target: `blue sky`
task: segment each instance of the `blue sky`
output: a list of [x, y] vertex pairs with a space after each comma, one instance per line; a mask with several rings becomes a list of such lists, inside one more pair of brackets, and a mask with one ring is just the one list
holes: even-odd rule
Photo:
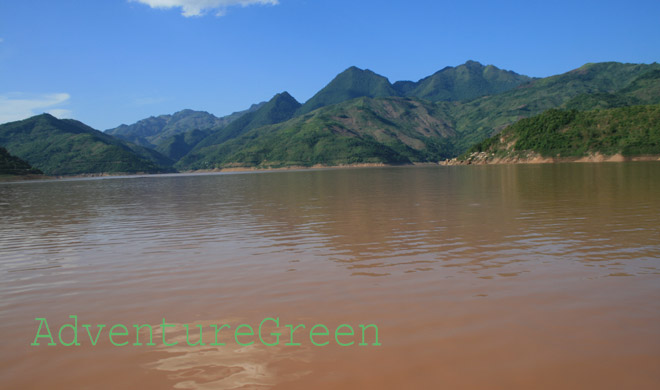
[[155, 115], [171, 113], [186, 108], [207, 111], [219, 116], [246, 108], [285, 90], [303, 103], [341, 71], [353, 65], [375, 71], [391, 80], [418, 80], [446, 66], [456, 66], [470, 59], [531, 76], [546, 76], [566, 72], [588, 62], [611, 61], [649, 63], [660, 60], [660, 1], [512, 1], [350, 0], [3, 0], [0, 4], [0, 123], [44, 112], [74, 118], [102, 130]]

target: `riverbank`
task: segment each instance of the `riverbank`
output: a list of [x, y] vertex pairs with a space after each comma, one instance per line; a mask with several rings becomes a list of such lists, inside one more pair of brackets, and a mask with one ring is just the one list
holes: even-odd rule
[[469, 165], [512, 164], [539, 164], [576, 162], [582, 163], [618, 162], [641, 161], [660, 161], [660, 155], [624, 156], [622, 154], [606, 155], [598, 153], [590, 154], [586, 156], [576, 157], [545, 157], [537, 153], [532, 152], [513, 156], [513, 155], [501, 157], [491, 153], [481, 152], [477, 152], [470, 154], [465, 160], [460, 160], [456, 158], [449, 160], [442, 161], [438, 164], [444, 166]]

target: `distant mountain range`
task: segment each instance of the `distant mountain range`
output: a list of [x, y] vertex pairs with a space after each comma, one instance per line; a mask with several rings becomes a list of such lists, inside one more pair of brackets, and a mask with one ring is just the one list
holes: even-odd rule
[[[589, 63], [570, 72], [545, 78], [532, 78], [471, 61], [456, 67], [448, 67], [416, 82], [400, 81], [391, 84], [388, 79], [371, 71], [352, 67], [341, 73], [303, 105], [286, 92], [279, 93], [270, 100], [223, 118], [204, 112], [189, 110], [150, 118], [101, 133], [77, 121], [56, 119], [46, 114], [21, 121], [0, 125], [0, 146], [48, 174], [69, 174], [103, 172], [151, 172], [232, 167], [274, 167], [294, 165], [336, 165], [356, 163], [390, 163], [435, 162], [460, 155], [485, 140], [524, 118], [534, 117], [554, 108], [581, 112], [660, 103], [660, 64]], [[622, 116], [614, 110], [614, 115], [636, 124], [634, 110]], [[626, 132], [638, 131], [624, 126]], [[557, 115], [554, 110], [545, 115]], [[641, 137], [636, 142], [646, 142]], [[644, 149], [645, 153], [656, 149]]]
[[247, 113], [255, 111], [261, 107], [265, 102], [252, 105], [249, 109], [231, 114], [227, 116], [219, 118], [207, 112], [187, 109], [177, 112], [171, 115], [162, 115], [141, 120], [131, 125], [127, 125], [123, 124], [116, 128], [107, 130], [105, 132], [116, 137], [145, 147], [156, 148], [172, 137], [193, 130], [206, 130], [225, 126]]

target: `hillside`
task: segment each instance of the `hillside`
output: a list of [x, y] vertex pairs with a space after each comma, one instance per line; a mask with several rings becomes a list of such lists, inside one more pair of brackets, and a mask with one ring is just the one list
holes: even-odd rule
[[[60, 120], [48, 114], [43, 114], [23, 120], [0, 125], [0, 144], [12, 154], [28, 162], [34, 167], [49, 175], [64, 175], [88, 173], [129, 173], [144, 172], [153, 173], [168, 170], [163, 167], [133, 151], [126, 143], [74, 120]], [[154, 154], [154, 151], [144, 151], [145, 154]]]
[[279, 124], [257, 128], [221, 144], [200, 148], [177, 164], [179, 169], [207, 169], [232, 166], [254, 166], [258, 167], [296, 165], [308, 166], [316, 164], [335, 165], [357, 163], [390, 163], [394, 164], [433, 161], [453, 155], [450, 139], [454, 134], [451, 123], [441, 119], [446, 116], [435, 104], [415, 99], [399, 98], [360, 98], [323, 108]]
[[585, 111], [552, 109], [534, 117], [523, 119], [506, 129], [500, 134], [485, 140], [474, 146], [459, 159], [465, 161], [479, 161], [521, 159], [525, 160], [536, 156], [545, 157], [582, 157], [596, 154], [607, 156], [618, 154], [625, 156], [660, 155], [660, 105], [642, 105], [599, 110]]
[[354, 66], [347, 69], [338, 75], [327, 85], [306, 102], [300, 108], [296, 114], [301, 115], [305, 114], [319, 108], [339, 103], [360, 97], [380, 97], [397, 96], [398, 92], [393, 88], [388, 79], [369, 70], [364, 70]]
[[265, 103], [253, 104], [249, 109], [231, 114], [227, 116], [219, 118], [207, 112], [201, 111], [196, 111], [188, 109], [177, 112], [171, 115], [163, 115], [147, 118], [130, 125], [123, 124], [113, 129], [106, 130], [106, 133], [135, 144], [151, 148], [158, 148], [162, 143], [169, 142], [168, 138], [193, 130], [206, 130], [214, 128], [224, 127], [248, 113], [255, 111]]
[[[458, 136], [455, 140], [456, 149], [459, 154], [478, 142], [495, 134], [521, 119], [540, 114], [549, 109], [561, 107], [579, 96], [607, 93], [614, 94], [629, 86], [639, 78], [644, 77], [651, 71], [660, 70], [660, 64], [627, 64], [612, 62], [587, 64], [577, 69], [562, 74], [541, 79], [536, 79], [517, 88], [500, 94], [481, 98], [464, 103], [439, 102], [447, 107], [455, 121]], [[639, 93], [658, 96], [650, 83], [645, 87]]]
[[230, 139], [235, 138], [248, 131], [259, 127], [283, 122], [293, 117], [297, 110], [302, 106], [287, 92], [283, 92], [276, 95], [269, 101], [263, 105], [257, 110], [247, 114], [236, 120], [224, 128], [216, 130], [197, 144], [195, 150], [205, 147], [222, 143]]
[[540, 114], [548, 109], [556, 108], [596, 94], [609, 94], [620, 100], [632, 99], [636, 102], [660, 100], [657, 86], [656, 65], [606, 63], [587, 65], [574, 71], [544, 79], [534, 80], [511, 91], [466, 102], [433, 102], [417, 99], [392, 97], [386, 98], [360, 98], [321, 108], [276, 125], [258, 128], [232, 139], [227, 137], [210, 144], [201, 144], [175, 165], [180, 169], [203, 169], [226, 166], [239, 166], [341, 164], [352, 162], [385, 162], [390, 163], [436, 161], [458, 155], [476, 143], [523, 118]]
[[391, 85], [388, 79], [369, 70], [365, 70], [355, 67], [351, 67], [338, 75], [327, 85], [304, 104], [296, 114], [302, 115], [319, 108], [328, 106], [360, 97], [413, 97], [433, 102], [440, 101], [453, 101], [470, 100], [475, 98], [505, 92], [534, 79], [509, 71], [505, 71], [491, 65], [486, 66], [474, 61], [468, 61], [464, 64], [454, 67], [447, 67], [417, 82], [407, 81], [398, 81]]
[[511, 90], [532, 80], [532, 78], [509, 71], [502, 70], [492, 65], [485, 66], [475, 61], [468, 61], [464, 64], [456, 67], [447, 67], [428, 77], [422, 79], [417, 82], [399, 81], [393, 84], [400, 96], [413, 97], [431, 101], [462, 101], [474, 99], [483, 96], [497, 94]]
[[43, 173], [39, 170], [31, 167], [29, 163], [15, 156], [13, 156], [4, 148], [0, 146], [0, 175], [18, 175], [39, 174]]
[[[77, 121], [57, 119], [44, 115], [0, 126], [0, 143], [10, 152], [49, 174], [65, 174], [107, 172], [153, 172], [171, 169], [191, 170], [243, 166], [248, 167], [334, 165], [357, 163], [385, 163], [396, 164], [438, 161], [458, 156], [477, 144], [475, 152], [496, 142], [483, 140], [515, 126], [538, 129], [543, 126], [523, 120], [529, 118], [563, 124], [561, 136], [536, 132], [538, 145], [521, 151], [525, 153], [572, 155], [576, 156], [593, 153], [645, 153], [643, 143], [649, 141], [649, 153], [655, 153], [653, 132], [647, 140], [639, 135], [640, 128], [626, 126], [653, 122], [653, 113], [623, 110], [660, 104], [660, 64], [590, 63], [567, 73], [535, 80], [472, 61], [454, 68], [447, 68], [417, 82], [397, 82], [394, 86], [385, 78], [367, 70], [348, 68], [303, 106], [286, 91], [232, 119], [230, 124], [208, 128], [217, 120], [211, 114], [185, 110], [170, 116], [153, 117], [123, 128], [121, 137], [138, 137], [144, 147], [97, 131]], [[616, 138], [598, 132], [615, 122]], [[520, 152], [507, 141], [507, 152]], [[390, 94], [419, 95], [426, 98], [394, 96]], [[597, 124], [595, 130], [588, 126], [592, 122]], [[479, 93], [477, 98], [464, 100]]]

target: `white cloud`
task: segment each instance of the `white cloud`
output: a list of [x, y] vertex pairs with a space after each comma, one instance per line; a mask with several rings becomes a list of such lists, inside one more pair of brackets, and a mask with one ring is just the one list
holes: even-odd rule
[[0, 36], [0, 43], [4, 42], [4, 38], [1, 38]]
[[182, 15], [186, 17], [199, 16], [203, 15], [210, 10], [215, 10], [217, 16], [222, 16], [228, 7], [235, 6], [240, 6], [244, 7], [257, 4], [266, 5], [275, 5], [279, 4], [278, 0], [128, 0], [148, 5], [152, 8], [168, 9], [177, 7], [182, 9]]
[[68, 117], [72, 114], [70, 110], [60, 107], [68, 102], [70, 95], [66, 93], [42, 94], [38, 95], [18, 93], [0, 95], [0, 123], [15, 121], [25, 119], [32, 116], [47, 112], [59, 118]]

